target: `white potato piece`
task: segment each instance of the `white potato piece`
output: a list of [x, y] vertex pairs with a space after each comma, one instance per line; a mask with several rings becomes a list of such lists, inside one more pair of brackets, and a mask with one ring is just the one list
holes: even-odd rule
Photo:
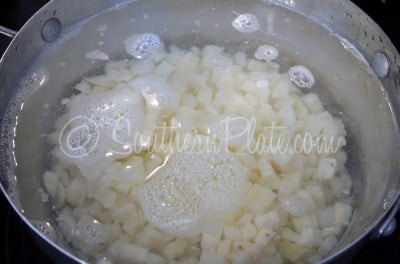
[[257, 230], [255, 226], [253, 224], [249, 223], [247, 223], [247, 224], [241, 227], [240, 230], [242, 238], [245, 241], [250, 241], [254, 239], [257, 234]]
[[315, 179], [324, 180], [328, 180], [332, 179], [335, 175], [336, 171], [336, 163], [337, 165], [336, 159], [330, 158], [321, 158], [319, 162], [316, 170], [313, 175]]
[[55, 173], [50, 171], [46, 171], [43, 176], [43, 181], [44, 187], [45, 187], [47, 192], [54, 198], [56, 197], [57, 187], [57, 186], [59, 179], [58, 175]]
[[223, 227], [223, 239], [228, 240], [239, 241], [242, 239], [242, 235], [240, 230], [239, 228], [225, 225]]
[[349, 224], [352, 213], [352, 208], [350, 205], [342, 203], [336, 203], [334, 206], [334, 216], [335, 214], [334, 221], [335, 225], [342, 226], [346, 226]]
[[254, 184], [245, 196], [244, 198], [245, 202], [253, 212], [258, 213], [265, 211], [272, 203], [275, 199], [276, 198], [276, 194], [268, 188], [262, 186], [258, 184]]

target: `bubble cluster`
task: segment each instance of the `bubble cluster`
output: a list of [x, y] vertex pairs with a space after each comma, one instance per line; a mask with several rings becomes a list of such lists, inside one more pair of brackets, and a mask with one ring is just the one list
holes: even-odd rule
[[234, 208], [238, 205], [246, 187], [246, 170], [233, 154], [225, 152], [208, 153], [198, 152], [177, 152], [171, 154], [166, 164], [154, 173], [143, 188], [141, 196], [141, 204], [144, 215], [147, 220], [161, 229], [167, 232], [178, 235], [193, 235], [201, 232], [201, 219], [206, 217], [206, 212], [230, 210]]
[[83, 167], [91, 164], [100, 158], [104, 156], [106, 152], [112, 151], [119, 153], [123, 144], [132, 139], [134, 134], [142, 128], [144, 117], [143, 108], [140, 95], [127, 91], [118, 93], [106, 93], [100, 96], [83, 96], [72, 99], [69, 105], [70, 111], [68, 115], [64, 117], [67, 121], [64, 124], [59, 136], [59, 144], [63, 155], [59, 158], [64, 158], [78, 166]]
[[36, 220], [30, 220], [31, 224], [41, 233], [46, 237], [52, 241], [56, 241], [57, 237], [57, 235], [53, 227], [48, 222]]
[[268, 45], [262, 45], [258, 47], [255, 53], [255, 58], [259, 60], [270, 61], [275, 59], [278, 57], [279, 53], [278, 49], [275, 48], [275, 47]]
[[127, 53], [131, 55], [136, 58], [140, 59], [144, 58], [154, 51], [163, 46], [162, 42], [157, 34], [151, 33], [145, 33], [143, 34], [136, 34], [132, 36], [127, 38], [124, 43]]
[[292, 67], [288, 70], [288, 74], [290, 79], [297, 87], [302, 88], [310, 88], [315, 84], [315, 80], [313, 75], [311, 71], [307, 68], [301, 65], [297, 65]]
[[232, 21], [232, 26], [238, 31], [242, 33], [252, 33], [257, 31], [260, 30], [260, 24], [258, 19], [256, 15], [250, 13], [246, 13], [240, 15]]
[[85, 215], [80, 218], [80, 219], [77, 224], [75, 232], [75, 237], [83, 242], [87, 242], [86, 243], [98, 245], [108, 240], [108, 235], [107, 230], [103, 224], [96, 220], [91, 217]]

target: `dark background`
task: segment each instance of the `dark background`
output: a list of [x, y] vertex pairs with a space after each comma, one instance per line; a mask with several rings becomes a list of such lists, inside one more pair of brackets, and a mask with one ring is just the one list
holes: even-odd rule
[[[51, 260], [45, 255], [30, 236], [26, 228], [21, 222], [10, 208], [2, 194], [0, 196], [0, 264], [29, 264], [33, 263], [52, 264]], [[400, 13], [395, 0], [353, 0], [353, 2], [359, 6], [377, 22], [393, 42], [399, 51], [400, 49]], [[392, 236], [369, 242], [361, 249], [352, 262], [353, 263], [375, 263], [396, 264], [400, 263], [400, 228], [398, 228]], [[8, 27], [14, 30], [18, 30], [32, 15], [36, 10], [49, 1], [45, 0], [2, 0], [0, 11], [0, 25]], [[2, 53], [8, 44], [8, 40], [0, 36], [0, 53]], [[400, 223], [400, 215], [397, 216], [398, 223]]]

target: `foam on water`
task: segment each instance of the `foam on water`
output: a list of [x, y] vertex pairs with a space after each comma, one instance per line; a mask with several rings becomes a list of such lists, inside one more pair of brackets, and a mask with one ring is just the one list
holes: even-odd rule
[[255, 53], [255, 58], [259, 60], [270, 61], [275, 59], [278, 57], [279, 53], [278, 49], [272, 46], [268, 45], [262, 45], [258, 47]]
[[300, 65], [295, 65], [297, 66], [293, 66], [288, 70], [288, 74], [290, 79], [297, 87], [302, 88], [311, 88], [315, 83], [314, 75], [312, 73], [309, 69], [304, 66]]
[[61, 159], [71, 162], [79, 167], [86, 167], [105, 155], [108, 152], [113, 151], [120, 154], [121, 147], [133, 137], [134, 133], [139, 132], [143, 126], [144, 118], [144, 114], [141, 96], [127, 89], [114, 93], [116, 92], [109, 92], [96, 96], [86, 96], [82, 95], [71, 100], [68, 105], [69, 110], [68, 115], [64, 116], [64, 122], [59, 138], [59, 142], [62, 153], [59, 155]]
[[127, 38], [124, 42], [127, 53], [131, 55], [136, 58], [141, 59], [147, 57], [149, 54], [163, 46], [163, 44], [160, 38], [157, 34], [151, 33], [145, 33], [143, 34], [136, 34]]
[[230, 210], [238, 206], [247, 185], [246, 174], [246, 170], [233, 154], [224, 152], [213, 153], [193, 152], [178, 152], [171, 154], [166, 164], [154, 173], [143, 188], [141, 195], [141, 205], [145, 218], [151, 223], [163, 230], [170, 233], [178, 235], [194, 235], [202, 232], [202, 219], [207, 217], [207, 212], [218, 212]]
[[86, 243], [98, 245], [108, 240], [108, 234], [107, 229], [104, 227], [105, 226], [95, 219], [91, 217], [85, 215], [80, 218], [80, 219], [77, 224], [74, 236], [79, 239]]
[[242, 14], [235, 18], [232, 22], [232, 26], [238, 31], [242, 33], [252, 33], [257, 31], [260, 30], [260, 25], [259, 20], [256, 15], [249, 13], [244, 13], [246, 14]]

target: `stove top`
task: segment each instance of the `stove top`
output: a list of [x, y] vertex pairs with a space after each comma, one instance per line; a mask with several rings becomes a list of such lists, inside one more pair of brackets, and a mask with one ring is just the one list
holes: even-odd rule
[[[31, 236], [27, 228], [12, 210], [2, 195], [0, 195], [0, 263], [9, 264], [29, 264], [33, 262], [39, 264], [51, 264], [55, 263], [46, 255]], [[395, 4], [397, 0], [353, 0], [353, 2], [359, 6], [377, 22], [391, 39], [397, 48], [400, 49], [400, 27], [397, 26], [398, 12]], [[392, 236], [375, 241], [371, 241], [365, 244], [353, 260], [352, 263], [382, 263], [389, 264], [400, 263], [400, 228], [398, 228]], [[35, 11], [49, 1], [47, 0], [2, 0], [2, 7], [0, 10], [0, 24], [15, 30], [19, 29]], [[0, 54], [3, 52], [9, 42], [0, 36]], [[398, 215], [397, 220], [400, 224], [400, 215]]]

